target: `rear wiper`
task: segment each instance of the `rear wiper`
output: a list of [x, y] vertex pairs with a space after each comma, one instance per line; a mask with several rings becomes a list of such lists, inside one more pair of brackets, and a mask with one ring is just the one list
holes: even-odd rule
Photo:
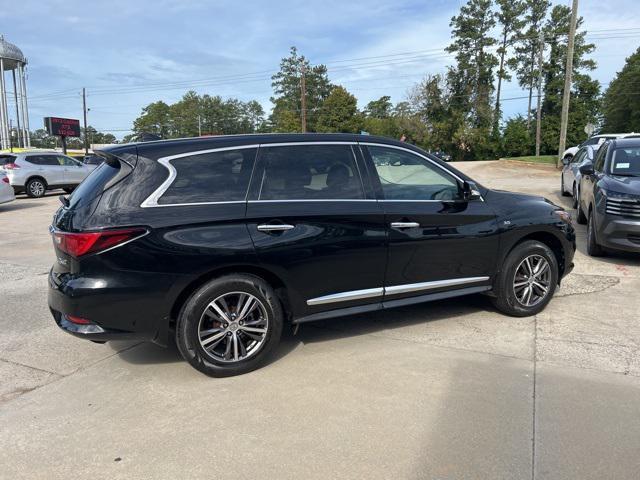
[[60, 202], [64, 205], [63, 206], [68, 208], [70, 204], [69, 199], [64, 195], [60, 195], [59, 198]]

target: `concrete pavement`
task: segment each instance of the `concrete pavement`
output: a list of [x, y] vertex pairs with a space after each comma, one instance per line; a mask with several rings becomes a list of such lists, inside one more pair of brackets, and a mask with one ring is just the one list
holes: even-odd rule
[[[584, 227], [578, 225], [579, 245], [575, 268], [546, 310], [534, 318], [515, 319], [496, 314], [485, 297], [475, 296], [304, 325], [298, 335], [285, 338], [276, 358], [265, 368], [240, 377], [213, 380], [200, 374], [182, 361], [175, 348], [165, 349], [149, 344], [91, 344], [62, 333], [54, 324], [46, 307], [46, 275], [54, 256], [46, 228], [59, 201], [53, 195], [40, 200], [21, 199], [0, 209], [0, 478], [345, 478], [484, 479], [637, 478], [640, 464], [640, 329], [637, 318], [640, 310], [640, 257], [627, 255], [593, 259], [585, 253]], [[494, 162], [455, 164], [485, 185], [543, 195], [568, 207], [570, 200], [559, 196], [559, 173], [550, 167]]]

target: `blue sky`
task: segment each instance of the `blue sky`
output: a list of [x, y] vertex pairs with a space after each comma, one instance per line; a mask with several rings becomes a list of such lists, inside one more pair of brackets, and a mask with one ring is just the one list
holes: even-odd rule
[[[426, 74], [444, 72], [451, 59], [441, 51], [450, 41], [449, 19], [458, 12], [463, 0], [399, 1], [366, 0], [307, 2], [276, 0], [265, 2], [250, 1], [158, 0], [65, 1], [0, 0], [0, 34], [19, 47], [29, 59], [28, 76], [31, 128], [39, 128], [43, 117], [51, 115], [81, 118], [81, 87], [87, 87], [90, 124], [102, 131], [111, 131], [119, 137], [124, 135], [144, 105], [156, 100], [177, 101], [190, 87], [200, 93], [258, 100], [269, 110], [270, 76], [294, 44], [313, 63], [327, 63], [332, 82], [341, 84], [358, 97], [360, 105], [386, 94], [391, 95], [394, 102], [404, 99], [409, 88]], [[585, 18], [584, 29], [590, 31], [640, 27], [640, 3], [636, 0], [580, 0], [580, 14]], [[595, 34], [592, 39], [598, 47], [593, 57], [599, 64], [593, 76], [606, 85], [620, 69], [626, 57], [640, 46], [640, 35], [617, 38], [611, 32]], [[526, 100], [513, 100], [502, 103], [507, 116], [526, 111]], [[513, 83], [504, 86], [504, 98], [522, 96], [523, 92]], [[351, 60], [384, 56], [376, 59]]]

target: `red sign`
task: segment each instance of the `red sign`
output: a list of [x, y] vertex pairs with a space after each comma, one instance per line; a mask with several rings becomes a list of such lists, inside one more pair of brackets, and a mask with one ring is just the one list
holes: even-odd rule
[[55, 117], [45, 117], [44, 122], [45, 128], [50, 135], [53, 135], [69, 137], [80, 137], [80, 121], [76, 119], [71, 119]]

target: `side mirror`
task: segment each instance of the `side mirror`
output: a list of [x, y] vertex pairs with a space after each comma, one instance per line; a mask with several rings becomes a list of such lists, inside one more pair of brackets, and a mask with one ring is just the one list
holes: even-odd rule
[[582, 175], [593, 175], [594, 171], [593, 164], [589, 162], [581, 166], [580, 166], [579, 170]]
[[477, 186], [474, 182], [469, 181], [465, 181], [462, 186], [462, 196], [465, 201], [477, 200], [481, 198], [480, 192]]
[[570, 163], [571, 158], [567, 156], [562, 159], [562, 164], [566, 166], [567, 165]]

